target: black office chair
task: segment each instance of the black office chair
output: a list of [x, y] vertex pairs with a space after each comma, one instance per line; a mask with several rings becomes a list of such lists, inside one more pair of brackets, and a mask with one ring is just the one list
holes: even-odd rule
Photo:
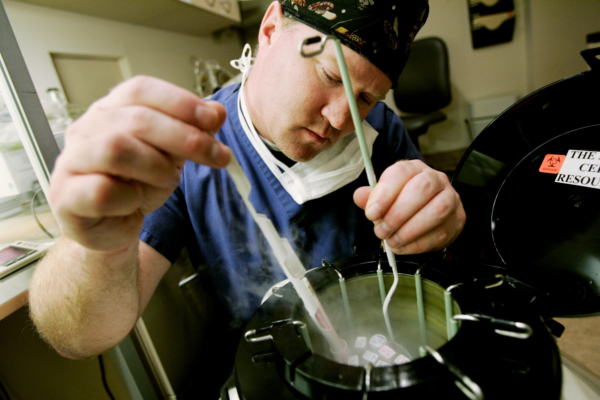
[[408, 61], [398, 81], [398, 85], [393, 94], [395, 103], [399, 110], [410, 115], [401, 116], [403, 121], [414, 144], [419, 148], [418, 137], [427, 132], [430, 125], [446, 120], [446, 115], [438, 110], [450, 104], [452, 100], [449, 69], [449, 60], [447, 48], [445, 42], [437, 36], [414, 41]]

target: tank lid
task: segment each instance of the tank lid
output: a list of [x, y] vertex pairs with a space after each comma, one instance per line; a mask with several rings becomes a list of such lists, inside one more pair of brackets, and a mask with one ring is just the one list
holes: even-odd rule
[[[467, 225], [459, 238], [450, 248], [457, 258], [472, 260], [503, 268], [506, 275], [525, 288], [530, 288], [546, 316], [568, 316], [600, 314], [600, 111], [600, 71], [593, 70], [552, 84], [522, 99], [499, 116], [478, 136], [461, 160], [452, 181], [464, 204], [467, 214]], [[600, 49], [592, 49], [599, 55]]]

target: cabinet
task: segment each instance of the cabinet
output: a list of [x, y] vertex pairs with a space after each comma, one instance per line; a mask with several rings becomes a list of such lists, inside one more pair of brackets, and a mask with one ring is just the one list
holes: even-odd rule
[[225, 17], [237, 22], [241, 22], [241, 18], [240, 9], [238, 4], [236, 0], [179, 0], [179, 1], [190, 4], [194, 6], [214, 13]]
[[88, 1], [72, 0], [16, 0], [21, 2], [63, 10], [123, 22], [198, 36], [202, 36], [241, 23], [241, 17], [240, 8], [236, 0], [92, 0]]

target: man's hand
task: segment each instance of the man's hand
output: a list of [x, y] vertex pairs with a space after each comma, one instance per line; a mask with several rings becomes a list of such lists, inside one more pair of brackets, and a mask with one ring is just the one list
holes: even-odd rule
[[118, 251], [137, 242], [144, 216], [162, 205], [178, 185], [182, 167], [187, 159], [214, 167], [225, 167], [229, 161], [230, 150], [211, 135], [224, 123], [226, 112], [221, 104], [203, 100], [189, 91], [160, 80], [148, 77], [136, 77], [117, 86], [105, 97], [94, 103], [86, 113], [70, 126], [66, 133], [66, 146], [58, 159], [53, 172], [49, 199], [65, 234], [86, 248], [104, 251]]
[[385, 240], [396, 254], [415, 254], [443, 249], [455, 239], [462, 230], [466, 220], [466, 215], [459, 197], [444, 173], [434, 170], [419, 160], [399, 161], [385, 170], [375, 188], [363, 187], [356, 190], [354, 197], [356, 204], [364, 210], [368, 219], [375, 222], [375, 234], [380, 238]]

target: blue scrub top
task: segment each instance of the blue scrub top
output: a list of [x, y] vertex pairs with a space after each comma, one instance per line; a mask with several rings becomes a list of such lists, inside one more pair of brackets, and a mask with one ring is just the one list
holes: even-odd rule
[[[258, 307], [263, 296], [270, 287], [285, 278], [265, 239], [243, 203], [242, 199], [225, 169], [215, 169], [188, 161], [183, 168], [180, 184], [166, 204], [146, 217], [140, 238], [174, 263], [183, 248], [187, 247], [192, 263], [197, 266], [203, 266], [210, 277], [216, 293], [229, 315], [230, 326], [236, 328], [243, 327]], [[355, 247], [359, 254], [378, 250], [380, 242], [373, 233], [373, 225], [353, 202], [353, 193], [356, 188], [369, 185], [365, 172], [356, 180], [332, 193], [301, 205], [297, 204], [276, 179], [248, 139], [240, 124], [237, 108], [239, 85], [225, 87], [212, 97], [224, 105], [228, 114], [226, 122], [215, 137], [231, 148], [252, 186], [250, 200], [257, 211], [270, 219], [282, 237], [287, 237], [306, 269], [319, 267], [323, 259], [334, 261], [353, 256]], [[397, 160], [421, 158], [398, 116], [381, 101], [365, 119], [380, 133], [374, 144], [372, 161], [377, 176]]]

